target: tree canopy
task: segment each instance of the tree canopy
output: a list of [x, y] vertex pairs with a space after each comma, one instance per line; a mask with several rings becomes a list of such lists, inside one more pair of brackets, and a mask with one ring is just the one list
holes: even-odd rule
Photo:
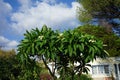
[[109, 53], [111, 57], [120, 56], [119, 52], [120, 54], [120, 37], [116, 35], [113, 33], [108, 33], [104, 27], [97, 26], [91, 25], [85, 25], [83, 26], [79, 26], [79, 27], [74, 30], [76, 30], [81, 33], [92, 35], [93, 35], [99, 39], [102, 40], [104, 45], [106, 45], [106, 47], [104, 49]]
[[[36, 73], [34, 72], [35, 70], [31, 67], [30, 68], [34, 71], [31, 71], [27, 68], [25, 64], [23, 64], [21, 65], [18, 59], [18, 54], [17, 56], [15, 50], [4, 50], [0, 49], [0, 80], [32, 80], [30, 79], [35, 80], [36, 78], [36, 75], [37, 77], [38, 78], [41, 76], [38, 76], [36, 74], [40, 74], [40, 69], [42, 69], [38, 66], [37, 66], [38, 68], [37, 67], [37, 72]], [[34, 61], [30, 60], [29, 61], [32, 65], [33, 67], [34, 66], [39, 65], [37, 62], [31, 63]], [[26, 64], [29, 66], [32, 66], [28, 64], [29, 63]], [[34, 68], [36, 68], [35, 66]]]
[[19, 74], [20, 76], [21, 70], [18, 60], [16, 58], [16, 54], [14, 50], [6, 50], [8, 51], [0, 49], [0, 80], [17, 80], [15, 79], [19, 80], [18, 79]]
[[[89, 71], [87, 70], [88, 68], [86, 67], [90, 61], [92, 61], [98, 57], [105, 58], [107, 55], [103, 48], [103, 44], [101, 40], [99, 40], [93, 36], [87, 34], [83, 34], [73, 30], [68, 30], [63, 32], [55, 31], [51, 30], [53, 29], [46, 27], [48, 26], [42, 26], [44, 27], [40, 30], [37, 28], [30, 31], [25, 31], [27, 32], [23, 35], [25, 36], [18, 47], [18, 57], [21, 63], [26, 65], [28, 68], [33, 70], [35, 66], [33, 66], [33, 62], [30, 60], [35, 61], [35, 58], [30, 58], [36, 56], [42, 59], [44, 64], [49, 71], [51, 75], [54, 79], [56, 79], [55, 74], [56, 69], [57, 71], [62, 77], [62, 79], [66, 79], [66, 75], [71, 75], [71, 80], [73, 80], [75, 74], [78, 73], [79, 73], [80, 76], [83, 73], [81, 72], [85, 72]], [[52, 63], [50, 62], [54, 63], [54, 66], [52, 71], [47, 64]], [[74, 63], [79, 63], [79, 65], [75, 65]], [[32, 65], [32, 68], [30, 68], [30, 65]], [[37, 70], [37, 68], [34, 69]]]
[[4, 57], [5, 58], [9, 58], [15, 56], [16, 54], [15, 50], [8, 50], [8, 51], [0, 49], [0, 58]]
[[120, 0], [77, 0], [82, 6], [83, 7], [78, 9], [79, 17], [80, 21], [83, 22], [94, 22], [94, 21], [98, 22], [98, 24], [103, 26], [108, 27], [111, 29], [110, 27], [118, 27], [117, 29], [115, 28], [117, 31], [120, 31], [119, 24], [120, 26]]

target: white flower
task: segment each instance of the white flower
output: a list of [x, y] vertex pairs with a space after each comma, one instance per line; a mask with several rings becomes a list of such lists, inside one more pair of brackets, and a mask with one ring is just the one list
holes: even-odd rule
[[89, 40], [89, 42], [92, 42], [93, 43], [97, 41], [93, 40]]
[[64, 33], [60, 33], [58, 37], [58, 38], [62, 38], [63, 34]]
[[42, 40], [44, 36], [40, 36], [38, 37], [41, 41]]
[[103, 44], [103, 46], [108, 46], [105, 44]]
[[62, 36], [63, 34], [64, 33], [60, 33], [59, 36]]

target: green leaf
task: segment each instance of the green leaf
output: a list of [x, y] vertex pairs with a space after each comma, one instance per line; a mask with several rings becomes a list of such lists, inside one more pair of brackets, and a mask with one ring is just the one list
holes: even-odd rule
[[45, 54], [45, 50], [44, 49], [40, 49], [40, 51], [38, 51], [39, 56], [43, 54]]
[[39, 47], [42, 48], [44, 44], [45, 43], [41, 42]]
[[52, 52], [51, 55], [52, 60], [55, 60], [55, 56]]
[[65, 49], [65, 54], [69, 53], [68, 52], [68, 49]]
[[76, 44], [75, 43], [73, 46], [75, 53], [77, 48]]
[[31, 47], [29, 46], [26, 51], [26, 52], [28, 55], [31, 51]]
[[98, 49], [96, 46], [93, 46], [95, 51], [96, 53]]
[[41, 31], [44, 32], [46, 32], [48, 29], [46, 25], [43, 26]]
[[63, 47], [58, 47], [59, 51], [62, 52], [63, 50], [62, 51]]
[[35, 52], [34, 47], [34, 43], [32, 43], [32, 53], [34, 56]]
[[85, 63], [88, 63], [89, 61], [89, 57], [88, 55], [85, 59]]
[[68, 40], [70, 40], [70, 44], [72, 44], [74, 37], [72, 36], [73, 37]]
[[39, 46], [38, 44], [37, 46], [36, 44], [35, 49], [38, 53], [39, 50], [38, 48]]
[[30, 41], [27, 39], [25, 39], [21, 42], [26, 43]]
[[39, 36], [40, 32], [38, 28], [36, 28], [36, 31]]
[[109, 54], [105, 49], [104, 51], [107, 56], [109, 56]]
[[85, 50], [84, 49], [84, 45], [85, 44], [81, 43], [81, 51]]
[[68, 48], [69, 52], [69, 56], [72, 56], [73, 52], [72, 48], [69, 44]]
[[92, 53], [91, 59], [93, 59], [95, 57], [95, 53]]
[[91, 49], [92, 55], [96, 54], [95, 53], [95, 50], [92, 46]]
[[20, 57], [21, 62], [23, 63], [25, 58], [23, 54], [21, 54]]
[[92, 53], [92, 50], [90, 45], [89, 49], [89, 53]]
[[79, 49], [81, 52], [84, 51], [84, 44], [82, 42], [79, 46], [78, 44]]

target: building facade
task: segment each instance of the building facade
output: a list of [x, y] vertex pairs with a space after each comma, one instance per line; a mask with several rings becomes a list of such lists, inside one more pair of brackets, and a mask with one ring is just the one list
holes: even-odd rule
[[96, 80], [120, 80], [120, 57], [112, 57], [104, 59], [98, 58], [89, 64], [91, 64], [90, 70], [90, 73], [93, 79]]

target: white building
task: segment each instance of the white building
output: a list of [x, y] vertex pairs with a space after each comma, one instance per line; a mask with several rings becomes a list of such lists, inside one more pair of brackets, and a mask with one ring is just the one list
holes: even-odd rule
[[[111, 57], [109, 58], [104, 58], [106, 59], [100, 58], [98, 58], [92, 62], [90, 62], [91, 66], [90, 68], [89, 66], [90, 72], [91, 73], [89, 73], [93, 79], [94, 80], [120, 80], [120, 57]], [[50, 63], [48, 64], [50, 69], [52, 70], [50, 71], [54, 70], [54, 63]], [[56, 71], [56, 76], [59, 77], [59, 75]]]
[[94, 61], [89, 64], [91, 64], [90, 73], [91, 75], [94, 80], [113, 80], [112, 78], [114, 77], [114, 80], [119, 80], [120, 80], [120, 57], [110, 57], [112, 58], [108, 58], [104, 59], [98, 58]]

